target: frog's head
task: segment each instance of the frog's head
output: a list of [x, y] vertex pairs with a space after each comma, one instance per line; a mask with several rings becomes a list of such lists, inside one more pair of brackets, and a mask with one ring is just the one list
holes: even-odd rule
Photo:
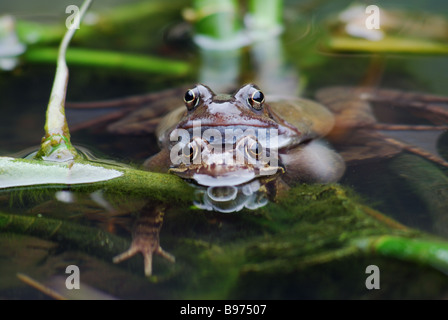
[[257, 86], [250, 84], [243, 86], [234, 95], [226, 94], [215, 94], [211, 89], [204, 85], [198, 84], [194, 88], [189, 90], [185, 93], [184, 100], [187, 110], [187, 114], [179, 123], [178, 128], [189, 129], [193, 127], [195, 121], [200, 121], [202, 127], [206, 129], [211, 128], [242, 127], [267, 128], [278, 127], [278, 125], [270, 116], [268, 111], [265, 107], [265, 99], [264, 95]]
[[[169, 171], [183, 178], [193, 180], [197, 183], [204, 186], [235, 186], [243, 184], [257, 178], [271, 176], [283, 171], [283, 169], [278, 163], [277, 150], [266, 149], [266, 144], [258, 140], [256, 136], [250, 135], [243, 135], [236, 140], [235, 143], [217, 143], [215, 139], [208, 139], [195, 136], [185, 145], [180, 144], [177, 148], [179, 154], [174, 147], [171, 154], [175, 161]], [[214, 136], [206, 136], [209, 138]]]
[[185, 179], [190, 179], [203, 186], [234, 186], [243, 184], [257, 178], [269, 176], [284, 171], [278, 160], [278, 150], [288, 145], [295, 134], [291, 129], [276, 122], [265, 107], [264, 95], [256, 86], [249, 84], [241, 88], [233, 95], [216, 95], [207, 87], [201, 84], [187, 91], [184, 98], [187, 112], [170, 134], [170, 156], [172, 164], [170, 171]]

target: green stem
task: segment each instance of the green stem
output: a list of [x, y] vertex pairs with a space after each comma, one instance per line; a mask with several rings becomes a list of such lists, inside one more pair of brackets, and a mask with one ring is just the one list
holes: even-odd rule
[[[135, 21], [143, 21], [167, 14], [167, 12], [177, 12], [179, 7], [184, 6], [184, 0], [172, 0], [163, 2], [157, 1], [144, 1], [135, 3], [120, 5], [116, 7], [99, 10], [94, 14], [98, 20], [92, 25], [84, 25], [81, 32], [77, 36], [77, 41], [88, 41], [93, 38], [93, 42], [99, 35], [99, 33], [110, 33], [111, 28], [116, 29], [126, 28], [127, 24], [135, 23]], [[47, 45], [56, 43], [64, 36], [65, 24], [61, 23], [52, 24], [31, 22], [32, 21], [18, 20], [16, 26], [17, 33], [19, 37], [20, 41], [28, 45]]]
[[380, 41], [373, 41], [362, 39], [357, 39], [349, 37], [335, 36], [328, 41], [328, 48], [334, 51], [357, 52], [363, 51], [366, 52], [381, 52], [391, 53], [396, 52], [414, 54], [448, 54], [448, 47], [445, 43], [433, 41], [425, 40], [399, 38], [399, 37], [388, 36]]
[[[69, 48], [66, 59], [69, 64], [87, 67], [97, 67], [118, 69], [135, 72], [145, 72], [153, 74], [163, 74], [177, 76], [182, 76], [186, 74], [190, 71], [190, 65], [181, 61], [175, 61], [156, 57], [152, 57], [145, 55], [134, 55], [117, 52], [105, 51], [77, 48]], [[39, 63], [53, 63], [57, 55], [57, 50], [50, 47], [29, 48], [25, 55], [25, 59], [30, 62]]]
[[49, 25], [40, 23], [18, 20], [16, 26], [18, 35], [20, 40], [28, 45], [51, 43], [59, 42], [64, 33], [64, 29], [59, 25]]
[[251, 0], [249, 3], [249, 12], [251, 23], [251, 28], [257, 31], [264, 31], [273, 29], [278, 27], [282, 25], [283, 12], [283, 0]]
[[[65, 115], [65, 100], [68, 81], [68, 70], [65, 59], [66, 51], [71, 39], [76, 31], [76, 28], [69, 28], [64, 37], [59, 48], [59, 52], [57, 62], [57, 68], [48, 106], [46, 115], [45, 136], [41, 144], [41, 148], [36, 155], [36, 159], [52, 161], [69, 161], [78, 157], [77, 152], [71, 144], [68, 126]], [[93, 0], [85, 0], [79, 11], [79, 21], [81, 21], [92, 1]]]
[[180, 205], [190, 206], [193, 198], [193, 188], [178, 177], [170, 174], [155, 173], [99, 162], [79, 160], [75, 164], [48, 162], [38, 162], [31, 160], [0, 157], [0, 190], [16, 187], [27, 187], [40, 186], [39, 190], [43, 191], [47, 190], [54, 191], [54, 186], [70, 186], [72, 191], [81, 192], [94, 192], [98, 190], [104, 190], [108, 193], [128, 198], [131, 196], [143, 199], [165, 203], [170, 203], [174, 202]]
[[379, 237], [362, 239], [355, 241], [356, 246], [368, 253], [372, 251], [387, 257], [395, 258], [424, 265], [429, 265], [444, 272], [448, 272], [448, 244], [444, 242], [421, 239], [415, 239], [393, 236], [381, 236]]
[[241, 24], [238, 15], [238, 2], [235, 0], [195, 0], [194, 3], [195, 27], [196, 35], [204, 36], [219, 40], [226, 40], [234, 38], [241, 29]]

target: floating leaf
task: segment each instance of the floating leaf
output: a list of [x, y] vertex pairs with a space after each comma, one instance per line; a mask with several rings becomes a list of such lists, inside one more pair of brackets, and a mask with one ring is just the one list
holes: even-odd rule
[[62, 163], [28, 162], [26, 162], [11, 158], [0, 157], [0, 189], [23, 186], [54, 184], [77, 184], [90, 183], [110, 180], [122, 176], [123, 172], [117, 170], [109, 169], [96, 165], [90, 164], [66, 162]]

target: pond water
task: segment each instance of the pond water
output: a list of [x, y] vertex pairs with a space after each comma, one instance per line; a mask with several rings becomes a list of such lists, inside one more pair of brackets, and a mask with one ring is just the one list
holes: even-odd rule
[[[346, 254], [344, 240], [365, 227], [365, 235], [399, 234], [421, 236], [432, 235], [448, 241], [448, 191], [447, 168], [410, 152], [402, 152], [386, 158], [379, 155], [368, 160], [349, 163], [339, 183], [348, 193], [346, 203], [361, 203], [410, 228], [399, 232], [390, 224], [381, 224], [339, 212], [344, 205], [326, 197], [336, 189], [298, 189], [284, 205], [271, 204], [257, 210], [226, 214], [201, 210], [173, 195], [179, 205], [161, 205], [165, 213], [160, 236], [161, 247], [177, 258], [174, 264], [159, 255], [153, 256], [153, 277], [145, 278], [143, 270], [144, 263], [140, 254], [116, 265], [111, 260], [130, 245], [132, 232], [142, 217], [148, 221], [159, 219], [150, 211], [160, 207], [158, 202], [149, 203], [138, 193], [115, 193], [107, 188], [90, 192], [68, 186], [10, 189], [0, 192], [0, 221], [12, 215], [43, 220], [43, 226], [34, 227], [35, 220], [26, 220], [0, 227], [0, 299], [48, 299], [48, 295], [19, 279], [16, 274], [23, 274], [72, 298], [171, 299], [250, 299], [343, 298], [362, 299], [415, 298], [446, 298], [448, 281], [444, 273], [431, 266], [373, 254]], [[332, 86], [354, 87], [368, 84], [386, 88], [448, 96], [448, 54], [362, 53], [331, 53], [322, 35], [329, 27], [329, 21], [349, 5], [350, 1], [285, 1], [285, 32], [270, 42], [223, 53], [207, 53], [197, 48], [191, 40], [192, 28], [181, 17], [186, 2], [151, 1], [154, 7], [163, 9], [145, 20], [131, 19], [113, 26], [103, 26], [93, 35], [75, 37], [73, 46], [158, 56], [183, 61], [192, 66], [189, 72], [181, 76], [79, 66], [70, 66], [67, 102], [78, 102], [110, 100], [196, 84], [201, 81], [217, 92], [230, 87], [235, 88], [254, 81], [268, 94], [297, 95], [313, 98], [320, 89]], [[54, 76], [55, 65], [23, 62], [15, 70], [0, 72], [0, 156], [22, 157], [36, 150], [44, 133], [45, 111]], [[145, 160], [159, 151], [155, 135], [124, 135], [107, 132], [105, 123], [71, 132], [73, 144], [91, 151], [97, 158], [113, 160], [126, 166], [140, 167]], [[17, 18], [64, 24], [67, 16], [64, 9], [71, 1], [59, 1], [56, 8], [51, 1], [23, 1], [30, 5], [16, 7], [12, 2], [0, 4], [0, 13], [13, 13]], [[422, 23], [427, 17], [420, 12], [435, 13], [448, 19], [448, 3], [434, 0], [423, 3], [416, 1], [395, 1], [380, 9], [396, 8], [412, 12], [406, 22]], [[386, 105], [375, 109], [375, 115], [384, 123], [429, 123], [411, 116], [405, 108], [391, 113]], [[365, 286], [367, 265], [380, 265], [383, 285], [380, 290], [368, 290]], [[64, 289], [67, 265], [79, 266], [82, 290], [76, 292]], [[448, 160], [448, 135], [442, 130], [439, 138], [431, 137], [436, 152]], [[93, 112], [68, 110], [69, 126], [77, 126], [81, 117], [92, 117]], [[115, 1], [108, 9], [96, 2], [91, 11], [108, 13], [125, 3], [131, 6], [139, 1]], [[343, 254], [341, 259], [330, 255], [332, 251]], [[61, 225], [45, 228], [45, 221]], [[108, 235], [99, 240], [99, 230]], [[326, 264], [324, 256], [332, 257]], [[182, 90], [178, 101], [182, 105]]]

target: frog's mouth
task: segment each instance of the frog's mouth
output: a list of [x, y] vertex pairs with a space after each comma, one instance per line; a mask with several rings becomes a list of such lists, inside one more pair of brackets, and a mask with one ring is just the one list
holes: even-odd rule
[[235, 141], [230, 139], [228, 144], [222, 144], [222, 141], [212, 141], [211, 136], [205, 138], [196, 136], [191, 139], [189, 143], [184, 145], [180, 143], [171, 149], [170, 157], [173, 165], [170, 171], [183, 178], [195, 181], [197, 184], [205, 186], [235, 186], [243, 184], [257, 178], [275, 175], [279, 170], [284, 172], [283, 167], [279, 166], [279, 161], [278, 152], [275, 148], [271, 149], [269, 144], [264, 140], [257, 139], [254, 135], [242, 135]]
[[[300, 142], [300, 134], [298, 135], [290, 130], [286, 130], [277, 127], [260, 125], [261, 126], [237, 123], [233, 124], [224, 124], [214, 123], [212, 124], [195, 126], [182, 128], [185, 129], [189, 137], [201, 137], [211, 143], [231, 144], [244, 136], [252, 136], [264, 142], [265, 145], [269, 144], [270, 148], [281, 149], [296, 144]], [[181, 129], [179, 128], [173, 131], [174, 135], [179, 134], [175, 131]], [[176, 141], [174, 138], [172, 141]]]
[[258, 168], [256, 167], [227, 167], [219, 169], [205, 166], [180, 166], [182, 167], [172, 168], [168, 171], [177, 175], [184, 179], [191, 180], [200, 185], [208, 187], [237, 186], [245, 184], [257, 179], [260, 178], [272, 177], [285, 172], [284, 168], [280, 166], [266, 166]]

